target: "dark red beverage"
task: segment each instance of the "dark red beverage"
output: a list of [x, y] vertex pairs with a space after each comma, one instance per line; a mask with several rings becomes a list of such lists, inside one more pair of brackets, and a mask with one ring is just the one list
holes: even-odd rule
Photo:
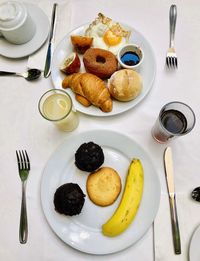
[[163, 113], [161, 116], [161, 121], [163, 125], [166, 129], [168, 131], [174, 134], [180, 134], [184, 133], [187, 128], [187, 121], [185, 116], [180, 111], [171, 109], [164, 112]]

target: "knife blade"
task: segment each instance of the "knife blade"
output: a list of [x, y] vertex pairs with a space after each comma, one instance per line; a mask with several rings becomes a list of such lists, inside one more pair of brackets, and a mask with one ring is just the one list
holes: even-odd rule
[[49, 37], [48, 49], [47, 50], [46, 58], [44, 72], [44, 77], [47, 78], [48, 78], [51, 72], [51, 62], [53, 51], [53, 44], [54, 34], [56, 26], [57, 14], [57, 8], [58, 4], [56, 3], [54, 3], [52, 11], [51, 22]]
[[181, 246], [180, 233], [179, 228], [177, 211], [176, 202], [176, 195], [175, 191], [174, 180], [173, 165], [172, 152], [171, 147], [167, 147], [164, 152], [164, 158], [165, 174], [168, 191], [170, 208], [171, 220], [172, 226], [173, 242], [175, 254], [181, 254]]

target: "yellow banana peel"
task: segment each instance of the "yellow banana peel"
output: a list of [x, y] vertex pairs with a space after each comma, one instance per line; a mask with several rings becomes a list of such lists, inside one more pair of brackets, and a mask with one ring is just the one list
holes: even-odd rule
[[144, 178], [144, 173], [142, 165], [140, 160], [138, 159], [133, 159], [129, 167], [128, 174], [127, 174], [125, 186], [121, 201], [118, 207], [112, 216], [102, 227], [102, 233], [106, 236], [112, 237], [116, 236], [120, 234], [126, 230], [133, 220], [136, 214], [140, 204], [143, 192]]

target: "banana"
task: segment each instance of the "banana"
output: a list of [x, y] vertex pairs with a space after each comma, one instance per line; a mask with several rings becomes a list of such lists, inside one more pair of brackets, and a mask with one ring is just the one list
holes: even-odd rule
[[125, 231], [131, 223], [135, 216], [139, 207], [141, 201], [143, 190], [144, 178], [144, 174], [142, 165], [139, 159], [133, 159], [129, 167], [128, 174], [127, 174], [125, 186], [121, 201], [118, 207], [114, 213], [111, 217], [102, 227], [102, 233], [106, 236], [113, 237], [118, 235]]

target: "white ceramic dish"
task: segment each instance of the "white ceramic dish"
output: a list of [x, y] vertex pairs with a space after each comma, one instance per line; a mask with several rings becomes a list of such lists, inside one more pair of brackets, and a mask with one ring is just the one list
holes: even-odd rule
[[25, 57], [33, 53], [41, 47], [47, 38], [49, 31], [50, 26], [49, 24], [49, 20], [45, 13], [38, 7], [35, 5], [27, 3], [24, 3], [28, 10], [31, 17], [35, 23], [36, 25], [36, 32], [33, 38], [28, 42], [27, 43], [18, 45], [9, 43], [8, 41], [1, 37], [0, 38], [0, 55], [4, 56], [8, 58], [20, 58]]
[[[138, 46], [134, 44], [128, 44], [119, 49], [118, 54], [117, 52], [117, 57], [118, 61], [122, 68], [128, 69], [132, 69], [138, 71], [139, 67], [141, 67], [141, 65], [144, 59], [144, 53], [142, 49]], [[135, 52], [139, 57], [139, 63], [135, 65], [128, 65], [122, 62], [121, 57], [122, 59], [122, 56], [127, 52]]]
[[[145, 57], [140, 69], [139, 73], [141, 74], [143, 81], [143, 89], [141, 93], [137, 98], [133, 100], [128, 102], [124, 102], [114, 101], [113, 104], [113, 109], [111, 112], [107, 113], [102, 112], [100, 109], [95, 107], [96, 106], [85, 107], [76, 101], [74, 94], [70, 89], [67, 89], [67, 92], [69, 92], [73, 100], [75, 106], [77, 110], [83, 113], [94, 116], [110, 116], [122, 113], [132, 108], [142, 101], [152, 88], [155, 76], [156, 70], [156, 63], [153, 51], [149, 43], [142, 34], [137, 31], [131, 27], [126, 25], [121, 24], [126, 28], [132, 31], [131, 37], [129, 42], [137, 45], [141, 47], [144, 53]], [[80, 27], [74, 30], [65, 36], [61, 42], [60, 42], [55, 50], [53, 57], [52, 66], [52, 78], [55, 88], [62, 88], [61, 84], [64, 77], [64, 73], [60, 72], [59, 68], [63, 61], [73, 50], [73, 48], [70, 39], [70, 35], [83, 35], [85, 30], [88, 26], [88, 24]], [[84, 69], [82, 65], [82, 72]]]
[[189, 254], [190, 260], [191, 261], [199, 261], [200, 259], [200, 249], [199, 245], [200, 239], [200, 227], [199, 225], [193, 234], [192, 237], [190, 244]]
[[[43, 173], [41, 184], [41, 199], [43, 211], [50, 226], [55, 233], [67, 244], [74, 248], [87, 253], [96, 254], [107, 254], [116, 252], [124, 249], [137, 242], [147, 231], [153, 222], [159, 206], [160, 196], [160, 185], [156, 170], [146, 152], [133, 140], [128, 136], [113, 131], [103, 130], [94, 130], [92, 131], [84, 132], [77, 134], [73, 134], [66, 139], [57, 149], [53, 154], [47, 163]], [[104, 236], [101, 232], [101, 227], [112, 214], [118, 205], [122, 196], [122, 192], [115, 203], [108, 207], [99, 207], [93, 204], [87, 196], [81, 214], [70, 217], [61, 215], [54, 210], [53, 198], [56, 190], [60, 185], [69, 182], [78, 183], [86, 195], [86, 182], [88, 173], [78, 170], [74, 163], [74, 155], [81, 143], [92, 141], [100, 145], [104, 151], [105, 159], [103, 166], [109, 166], [115, 168], [121, 177], [123, 191], [127, 171], [130, 163], [133, 158], [139, 158], [143, 164], [144, 172], [144, 189], [141, 204], [135, 218], [129, 228], [123, 233], [117, 237], [111, 238]]]

